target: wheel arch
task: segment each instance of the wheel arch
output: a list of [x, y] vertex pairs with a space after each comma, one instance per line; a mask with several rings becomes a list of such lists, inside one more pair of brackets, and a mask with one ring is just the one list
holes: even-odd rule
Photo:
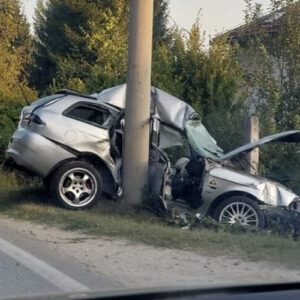
[[73, 161], [86, 161], [96, 167], [96, 168], [100, 173], [103, 183], [103, 191], [108, 194], [113, 196], [116, 192], [116, 184], [113, 176], [110, 170], [103, 159], [96, 155], [95, 154], [86, 152], [87, 153], [82, 153], [78, 154], [76, 158], [67, 159], [60, 162], [53, 167], [49, 173], [44, 179], [45, 183], [50, 181], [52, 176], [56, 171], [59, 168], [66, 163]]
[[244, 196], [249, 198], [256, 202], [258, 204], [262, 203], [256, 197], [250, 193], [243, 191], [229, 191], [219, 196], [213, 201], [208, 210], [207, 215], [212, 216], [214, 211], [217, 207], [219, 205], [224, 201], [230, 197], [235, 196]]

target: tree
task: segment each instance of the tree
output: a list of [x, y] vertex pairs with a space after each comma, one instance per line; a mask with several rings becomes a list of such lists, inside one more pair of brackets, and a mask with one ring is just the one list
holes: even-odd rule
[[192, 105], [202, 117], [205, 124], [224, 148], [226, 150], [230, 150], [235, 146], [240, 145], [244, 139], [244, 133], [241, 129], [244, 125], [244, 120], [246, 112], [246, 107], [247, 91], [245, 92], [243, 88], [245, 87], [244, 72], [238, 60], [238, 45], [231, 45], [226, 36], [213, 41], [208, 49], [205, 48], [204, 35], [201, 31], [200, 18], [200, 14], [189, 32], [175, 27], [169, 31], [171, 39], [161, 45], [154, 51], [153, 70], [152, 80], [154, 85], [167, 91], [182, 99]]
[[[35, 65], [33, 69], [32, 82], [39, 90], [44, 91], [50, 86], [54, 89], [62, 87], [76, 88], [80, 90], [85, 88], [83, 83], [90, 75], [92, 67], [95, 65], [99, 56], [97, 52], [102, 49], [97, 48], [99, 39], [106, 44], [106, 37], [102, 33], [108, 31], [112, 33], [115, 28], [114, 21], [109, 17], [113, 8], [109, 1], [54, 0], [50, 0], [45, 4], [40, 0], [38, 4], [38, 8], [36, 12], [35, 29], [35, 51], [34, 55]], [[97, 36], [97, 29], [101, 30]]]
[[155, 50], [161, 43], [169, 41], [170, 38], [168, 25], [169, 11], [168, 9], [169, 5], [169, 0], [155, 0], [154, 3], [154, 17], [153, 38], [153, 46]]
[[169, 35], [170, 39], [160, 42], [157, 46], [153, 51], [152, 74], [152, 85], [168, 92], [177, 97], [182, 99], [184, 89], [182, 75], [183, 75], [183, 71], [181, 62], [184, 56], [185, 52], [185, 42], [183, 38], [182, 34], [178, 28], [174, 28], [170, 30]]
[[[35, 64], [32, 75], [32, 85], [42, 91], [56, 89], [60, 87], [67, 87], [89, 92], [107, 87], [125, 81], [127, 69], [127, 50], [129, 11], [128, 1], [122, 0], [105, 1], [101, 0], [92, 1], [74, 0], [48, 0], [45, 6], [40, 0], [36, 14], [35, 27]], [[155, 0], [155, 8], [154, 45], [158, 45], [167, 34], [167, 12], [168, 2], [164, 0]]]
[[203, 68], [206, 62], [206, 56], [204, 48], [203, 39], [198, 18], [190, 31], [186, 31], [174, 26], [169, 32], [170, 39], [163, 42], [159, 46], [154, 52], [153, 69], [153, 84], [172, 93], [176, 96], [186, 101], [194, 106], [197, 106], [200, 112], [200, 104], [203, 92], [204, 76]]
[[28, 87], [28, 70], [31, 59], [31, 39], [29, 31], [29, 25], [21, 12], [19, 0], [0, 0], [0, 83], [0, 160], [2, 160], [4, 155], [4, 151], [19, 119], [20, 110], [25, 101], [24, 96], [30, 101], [35, 97], [35, 92]]
[[299, 108], [300, 100], [299, 96], [300, 86], [300, 5], [298, 1], [288, 0], [272, 0], [272, 5], [269, 18], [273, 18], [274, 26], [277, 30], [272, 34], [263, 30], [263, 26], [260, 18], [254, 19], [259, 29], [257, 34], [247, 42], [247, 48], [244, 49], [244, 53], [251, 59], [252, 68], [249, 68], [249, 74], [250, 82], [254, 90], [252, 99], [263, 124], [265, 134], [271, 133], [280, 130], [286, 130], [300, 127], [300, 112]]
[[225, 151], [229, 151], [245, 143], [244, 129], [246, 120], [248, 113], [248, 104], [247, 106], [248, 91], [245, 78], [246, 76], [238, 57], [239, 49], [238, 45], [230, 44], [226, 36], [214, 39], [208, 51], [208, 59], [204, 70], [205, 76], [205, 91], [202, 104], [205, 118], [204, 122], [208, 129], [220, 144]]
[[[251, 67], [248, 68], [248, 76], [250, 85], [252, 89], [252, 102], [255, 109], [255, 113], [259, 116], [261, 125], [261, 134], [265, 135], [287, 130], [300, 128], [300, 11], [300, 6], [299, 1], [289, 0], [272, 0], [269, 18], [273, 24], [273, 31], [265, 30], [264, 23], [264, 19], [260, 17], [258, 10], [254, 11], [254, 5], [248, 5], [249, 10], [248, 15], [252, 15], [257, 30], [255, 35], [248, 39], [243, 50], [243, 55], [248, 57], [251, 62]], [[299, 145], [290, 145], [277, 145], [271, 146], [262, 153], [260, 166], [263, 173], [294, 188], [298, 188], [300, 183], [299, 179], [299, 168], [300, 162], [299, 149]]]
[[21, 12], [19, 0], [0, 0], [0, 54], [1, 52], [0, 61], [0, 99], [7, 101], [23, 99], [23, 91], [30, 98], [34, 96], [34, 92], [27, 87], [28, 75], [27, 73], [31, 58], [31, 39], [29, 29], [29, 25]]

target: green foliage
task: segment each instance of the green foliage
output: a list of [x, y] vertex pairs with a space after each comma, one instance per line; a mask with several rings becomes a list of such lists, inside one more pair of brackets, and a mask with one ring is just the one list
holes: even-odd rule
[[31, 59], [31, 39], [29, 31], [29, 25], [21, 12], [20, 4], [20, 0], [0, 0], [0, 54], [1, 52], [0, 61], [0, 99], [8, 101], [23, 99], [22, 88], [30, 99], [36, 95], [32, 90], [28, 88], [27, 79], [27, 72]]
[[244, 127], [246, 112], [245, 101], [247, 98], [247, 92], [245, 80], [245, 73], [239, 63], [238, 58], [239, 48], [235, 45], [231, 45], [225, 37], [215, 40], [207, 50], [204, 45], [204, 36], [201, 32], [200, 20], [199, 16], [189, 32], [181, 30], [176, 27], [171, 30], [172, 40], [162, 44], [154, 51], [152, 81], [154, 85], [165, 90], [191, 104], [198, 112], [202, 117], [205, 124], [216, 139], [225, 150], [230, 150], [239, 145], [244, 141]]
[[[34, 56], [35, 66], [32, 73], [32, 83], [38, 90], [51, 92], [60, 87], [70, 88], [86, 92], [94, 92], [125, 81], [127, 69], [127, 50], [129, 11], [129, 1], [123, 0], [105, 1], [101, 0], [93, 1], [71, 0], [48, 0], [45, 6], [41, 0], [37, 8], [35, 27], [35, 52]], [[155, 0], [154, 41], [155, 46], [165, 39], [167, 34], [167, 16], [168, 2], [164, 0]]]
[[[52, 91], [60, 87], [73, 88], [83, 91], [86, 89], [85, 83], [91, 75], [94, 66], [101, 68], [103, 73], [110, 73], [114, 66], [117, 65], [121, 68], [125, 65], [119, 66], [121, 57], [125, 56], [124, 47], [126, 36], [122, 36], [122, 25], [127, 13], [124, 1], [91, 1], [69, 0], [65, 1], [57, 0], [50, 0], [44, 5], [42, 1], [39, 2], [36, 15], [35, 30], [35, 52], [34, 54], [35, 66], [32, 73], [32, 84], [42, 91], [48, 90]], [[116, 75], [119, 70], [114, 70]], [[120, 52], [123, 52], [120, 59]], [[114, 60], [110, 59], [114, 56]]]
[[300, 100], [299, 96], [300, 86], [300, 6], [298, 1], [273, 0], [270, 13], [274, 16], [283, 13], [279, 19], [272, 20], [276, 26], [276, 31], [272, 36], [268, 31], [264, 31], [260, 19], [255, 19], [255, 15], [261, 15], [254, 11], [257, 9], [250, 5], [248, 15], [252, 14], [258, 28], [256, 36], [252, 37], [247, 43], [241, 55], [248, 56], [252, 66], [247, 65], [249, 72], [249, 82], [255, 90], [253, 93], [253, 102], [260, 117], [262, 124], [264, 134], [272, 133], [281, 130], [295, 129], [300, 127]]
[[[85, 92], [93, 92], [122, 83], [126, 80], [127, 64], [127, 43], [129, 10], [127, 1], [123, 0], [106, 1], [58, 0], [49, 0], [45, 5], [40, 1], [37, 9], [35, 28], [35, 65], [32, 75], [32, 84], [42, 92], [52, 92], [62, 87], [74, 89]], [[154, 8], [154, 38], [152, 84], [188, 102], [201, 114], [209, 129], [218, 128], [216, 138], [227, 148], [232, 148], [224, 138], [230, 132], [237, 140], [234, 144], [240, 143], [241, 127], [239, 115], [244, 112], [243, 102], [245, 98], [240, 92], [243, 79], [243, 75], [236, 58], [237, 49], [229, 44], [224, 38], [213, 43], [208, 51], [205, 47], [204, 38], [201, 29], [199, 16], [189, 32], [182, 30], [175, 26], [171, 28], [167, 27], [168, 11], [168, 0], [156, 0]], [[233, 124], [226, 127], [224, 123]]]
[[263, 230], [253, 226], [245, 226], [237, 224], [231, 225], [217, 222], [216, 220], [210, 217], [201, 217], [193, 212], [186, 212], [174, 211], [167, 219], [167, 223], [172, 226], [178, 227], [183, 229], [200, 230], [209, 230], [220, 233], [221, 232], [226, 232], [234, 235], [245, 234], [271, 234], [277, 236], [284, 237], [292, 240], [299, 241], [300, 237], [300, 216], [299, 214], [288, 209], [281, 209], [270, 207], [266, 210], [264, 210], [264, 214], [266, 221], [266, 226]]
[[226, 36], [213, 41], [209, 51], [208, 61], [206, 65], [206, 89], [207, 89], [205, 101], [202, 105], [204, 113], [203, 121], [210, 132], [216, 139], [225, 152], [229, 151], [245, 143], [245, 122], [248, 116], [247, 99], [248, 93], [245, 80], [245, 73], [238, 60], [238, 46], [229, 44]]
[[153, 40], [153, 45], [155, 50], [161, 43], [169, 41], [170, 37], [169, 32], [168, 25], [169, 9], [168, 11], [169, 4], [169, 0], [154, 0], [154, 13]]
[[175, 47], [170, 50], [170, 45], [167, 43], [163, 43], [156, 48], [153, 53], [152, 74], [152, 82], [153, 86], [157, 87], [170, 93], [175, 96], [181, 98], [182, 96], [183, 84], [181, 78], [181, 73], [179, 73], [177, 69], [178, 67], [177, 61], [176, 51]]
[[[300, 6], [299, 1], [287, 0], [272, 0], [270, 12], [272, 17], [280, 15], [279, 19], [273, 18], [275, 33], [271, 34], [264, 29], [258, 6], [251, 5], [252, 1], [248, 1], [248, 11], [246, 16], [254, 22], [256, 35], [247, 40], [240, 54], [248, 58], [247, 66], [249, 83], [252, 89], [252, 102], [256, 112], [260, 119], [261, 135], [266, 135], [282, 131], [300, 128]], [[296, 191], [300, 192], [299, 172], [300, 164], [299, 146], [295, 145], [278, 145], [261, 152], [261, 157], [260, 172], [264, 175], [272, 178], [290, 186]]]
[[15, 129], [19, 120], [20, 110], [21, 112], [22, 103], [18, 102], [12, 102], [8, 105], [6, 101], [0, 100], [0, 163], [4, 158], [4, 153]]
[[[0, 206], [1, 214], [12, 218], [31, 221], [49, 226], [57, 226], [62, 229], [77, 231], [97, 237], [106, 236], [120, 238], [153, 246], [189, 250], [200, 254], [212, 256], [221, 255], [237, 256], [242, 259], [276, 262], [294, 267], [300, 265], [299, 240], [294, 238], [290, 230], [288, 235], [266, 231], [262, 231], [252, 228], [221, 225], [212, 219], [203, 219], [196, 221], [190, 230], [183, 230], [181, 221], [171, 224], [140, 208], [129, 208], [118, 202], [104, 200], [91, 210], [85, 211], [68, 211], [55, 206], [43, 188], [34, 181], [20, 185], [17, 175], [0, 172]], [[191, 215], [189, 221], [196, 220]]]
[[29, 31], [29, 25], [21, 12], [20, 0], [0, 0], [0, 83], [0, 162], [4, 157], [4, 152], [15, 128], [18, 121], [22, 103], [24, 104], [24, 96], [29, 101], [36, 97], [36, 93], [28, 87], [28, 72], [31, 62], [31, 48], [32, 40]]

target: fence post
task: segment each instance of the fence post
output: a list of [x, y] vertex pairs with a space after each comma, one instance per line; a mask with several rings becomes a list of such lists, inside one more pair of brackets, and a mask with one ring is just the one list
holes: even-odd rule
[[[255, 116], [250, 116], [247, 121], [246, 132], [246, 137], [248, 143], [253, 142], [258, 140], [259, 138], [259, 118]], [[249, 164], [247, 167], [247, 171], [251, 174], [255, 174], [254, 175], [258, 174], [259, 158], [259, 149], [257, 148], [255, 149], [249, 153], [247, 155], [246, 159], [248, 160]]]

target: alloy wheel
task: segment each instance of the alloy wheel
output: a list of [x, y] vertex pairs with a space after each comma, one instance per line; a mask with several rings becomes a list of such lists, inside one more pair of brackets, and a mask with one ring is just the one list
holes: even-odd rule
[[248, 203], [240, 202], [234, 202], [229, 204], [223, 208], [220, 214], [219, 221], [223, 223], [232, 224], [246, 225], [259, 226], [259, 218], [257, 213], [254, 208], [247, 204]]
[[98, 187], [97, 186], [97, 182], [95, 176], [89, 171], [83, 168], [74, 168], [74, 169], [67, 171], [61, 178], [59, 182], [59, 192], [61, 197], [65, 202], [71, 206], [79, 208], [88, 204], [93, 200], [97, 192]]

